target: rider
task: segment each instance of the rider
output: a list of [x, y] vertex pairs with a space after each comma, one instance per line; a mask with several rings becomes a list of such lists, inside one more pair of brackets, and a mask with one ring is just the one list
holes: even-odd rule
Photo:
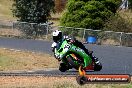
[[[53, 37], [53, 41], [55, 42], [53, 42], [51, 47], [53, 52], [54, 52], [54, 51], [57, 46], [58, 43], [59, 45], [59, 42], [63, 41], [65, 39], [69, 42], [82, 49], [86, 52], [85, 53], [92, 57], [92, 59], [97, 62], [98, 62], [98, 58], [97, 58], [93, 56], [92, 56], [92, 52], [87, 50], [83, 44], [74, 38], [73, 37], [63, 36], [62, 32], [58, 30], [55, 30], [52, 35]], [[59, 55], [55, 55], [55, 58], [59, 60], [60, 60], [60, 56]]]

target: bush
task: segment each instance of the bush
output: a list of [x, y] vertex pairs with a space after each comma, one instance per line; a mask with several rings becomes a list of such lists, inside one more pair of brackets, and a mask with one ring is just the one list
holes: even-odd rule
[[104, 31], [109, 30], [119, 32], [132, 32], [132, 23], [128, 22], [127, 20], [123, 18], [118, 14], [111, 16], [109, 20], [105, 23], [103, 30], [106, 30]]
[[109, 17], [115, 13], [116, 13], [116, 10], [118, 6], [120, 0], [92, 0], [88, 1], [84, 0], [68, 0], [68, 2], [66, 6], [66, 9], [62, 17], [60, 22], [61, 24], [61, 26], [65, 26], [79, 28], [84, 28], [99, 29], [103, 28], [105, 22]]

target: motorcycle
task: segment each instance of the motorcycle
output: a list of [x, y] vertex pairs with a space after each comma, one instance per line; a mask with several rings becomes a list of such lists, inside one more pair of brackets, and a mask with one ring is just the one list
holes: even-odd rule
[[59, 69], [61, 72], [65, 72], [66, 71], [73, 68], [77, 70], [79, 70], [77, 69], [81, 66], [85, 67], [84, 66], [86, 67], [82, 69], [86, 70], [90, 70], [99, 71], [102, 69], [102, 65], [98, 60], [98, 63], [94, 63], [96, 62], [92, 59], [92, 57], [86, 54], [84, 50], [76, 46], [71, 43], [70, 44], [67, 40], [63, 40], [65, 41], [60, 42], [57, 46], [54, 51], [54, 54], [58, 54], [60, 55], [62, 59], [61, 58], [62, 63], [60, 63]]

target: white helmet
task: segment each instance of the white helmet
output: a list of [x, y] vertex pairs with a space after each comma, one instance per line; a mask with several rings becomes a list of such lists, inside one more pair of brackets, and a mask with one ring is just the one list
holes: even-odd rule
[[58, 30], [55, 30], [52, 35], [53, 37], [53, 41], [56, 42], [60, 41], [61, 40], [63, 36], [62, 37], [62, 32]]

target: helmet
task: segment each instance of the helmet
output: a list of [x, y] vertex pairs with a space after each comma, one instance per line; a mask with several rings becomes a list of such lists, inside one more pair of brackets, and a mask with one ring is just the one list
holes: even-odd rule
[[60, 41], [62, 38], [62, 32], [58, 30], [55, 30], [52, 35], [53, 37], [53, 41], [56, 42]]

